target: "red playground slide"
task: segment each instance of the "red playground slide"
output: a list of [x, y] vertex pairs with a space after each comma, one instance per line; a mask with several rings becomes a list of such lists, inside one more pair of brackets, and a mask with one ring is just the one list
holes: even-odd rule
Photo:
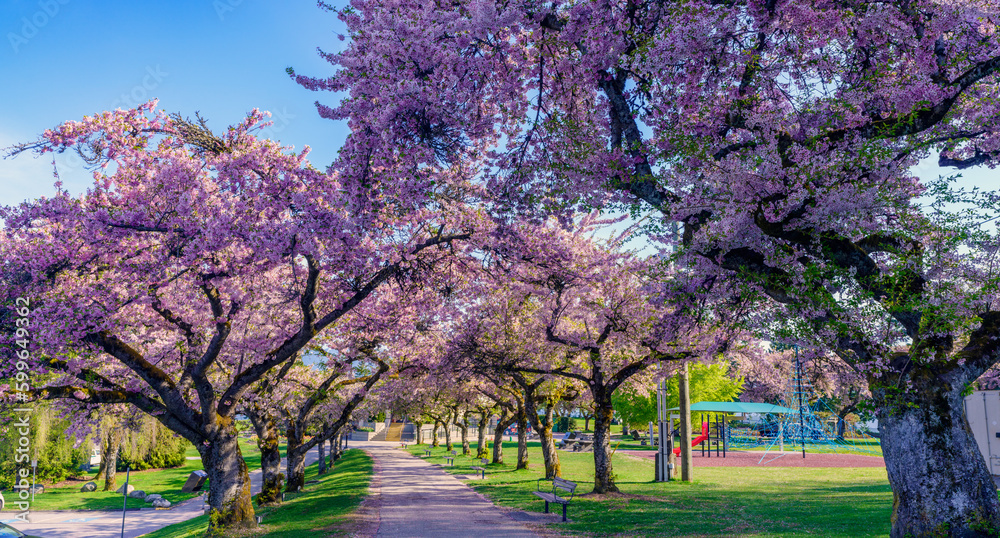
[[[691, 445], [692, 447], [696, 446], [700, 443], [708, 439], [709, 427], [708, 422], [702, 422], [702, 433], [694, 439], [692, 440]], [[680, 456], [680, 447], [679, 447], [673, 449], [674, 454]]]

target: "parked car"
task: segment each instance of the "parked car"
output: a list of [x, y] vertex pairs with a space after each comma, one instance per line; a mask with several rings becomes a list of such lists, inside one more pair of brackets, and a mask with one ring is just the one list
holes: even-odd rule
[[28, 535], [12, 527], [3, 523], [0, 523], [0, 538], [41, 538], [33, 535]]

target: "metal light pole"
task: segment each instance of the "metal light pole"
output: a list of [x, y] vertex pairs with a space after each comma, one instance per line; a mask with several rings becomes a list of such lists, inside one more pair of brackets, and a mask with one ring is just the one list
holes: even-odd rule
[[122, 522], [121, 537], [124, 538], [125, 525], [125, 521], [127, 505], [128, 491], [128, 486], [130, 469], [130, 465], [127, 465], [126, 472], [126, 481], [123, 487], [123, 515]]
[[691, 441], [692, 425], [691, 418], [689, 384], [688, 365], [685, 361], [678, 374], [679, 382], [679, 395], [681, 442], [680, 450], [681, 452], [681, 478], [683, 482], [691, 482], [693, 479], [692, 464], [693, 466]]
[[36, 452], [36, 457], [31, 461], [32, 471], [32, 480], [31, 497], [33, 503], [34, 501], [35, 492], [37, 469], [37, 449]]
[[800, 440], [803, 458], [807, 457], [806, 456], [804, 438], [805, 431], [803, 401], [803, 395], [801, 382], [802, 372], [801, 362], [798, 353], [798, 346], [795, 344], [796, 372], [796, 378], [798, 394], [798, 398], [800, 422]]

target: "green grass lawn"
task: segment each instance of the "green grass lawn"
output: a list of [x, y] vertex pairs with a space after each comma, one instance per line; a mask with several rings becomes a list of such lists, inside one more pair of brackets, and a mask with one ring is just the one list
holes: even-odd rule
[[[105, 492], [100, 490], [103, 486], [103, 479], [94, 479], [98, 486], [98, 491], [84, 493], [79, 490], [87, 481], [73, 481], [63, 482], [59, 487], [47, 486], [42, 495], [36, 495], [34, 501], [31, 505], [31, 510], [121, 510], [123, 503], [123, 496], [113, 491]], [[186, 460], [182, 467], [163, 469], [156, 469], [129, 472], [129, 484], [148, 493], [158, 493], [173, 504], [197, 496], [199, 493], [187, 493], [180, 491], [190, 472], [204, 468], [200, 460]], [[241, 450], [251, 471], [260, 467], [260, 455], [255, 443], [245, 439], [240, 439]], [[152, 506], [141, 499], [129, 498], [127, 508], [138, 508]], [[116, 489], [125, 484], [126, 475], [123, 471], [116, 474]], [[197, 452], [192, 445], [186, 450], [185, 456], [198, 457]]]
[[[372, 472], [373, 460], [361, 450], [352, 449], [345, 452], [343, 457], [336, 464], [334, 470], [320, 477], [321, 483], [307, 485], [303, 492], [286, 496], [286, 502], [276, 507], [256, 508], [257, 514], [263, 516], [262, 533], [253, 535], [277, 538], [293, 538], [331, 536], [345, 536], [344, 516], [351, 513], [361, 501], [366, 493]], [[169, 526], [145, 536], [144, 538], [181, 538], [202, 536], [207, 528], [208, 516], [200, 516], [185, 522]], [[315, 463], [306, 468], [306, 480], [317, 479], [317, 467]]]
[[[568, 509], [570, 523], [553, 525], [552, 529], [579, 536], [658, 536], [851, 537], [888, 535], [892, 496], [884, 468], [695, 468], [694, 484], [652, 482], [653, 462], [616, 453], [613, 459], [616, 482], [624, 495], [593, 495], [593, 454], [559, 451], [563, 477], [578, 483], [577, 497]], [[469, 484], [498, 504], [528, 511], [542, 512], [543, 502], [531, 494], [544, 471], [539, 443], [529, 443], [529, 470], [514, 471], [516, 443], [504, 442], [505, 465], [489, 465], [486, 481], [473, 481]], [[473, 475], [469, 467], [478, 461], [473, 458], [457, 457], [455, 467], [444, 467], [448, 472]], [[444, 464], [445, 448], [433, 449], [429, 462]], [[410, 453], [420, 456], [427, 445], [409, 448]]]
[[[86, 493], [79, 491], [84, 481], [65, 482], [59, 487], [46, 487], [44, 493], [36, 496], [31, 506], [31, 510], [74, 510], [78, 509], [97, 510], [121, 510], [123, 503], [123, 495], [110, 491], [99, 491], [103, 484], [102, 480], [93, 480], [98, 486], [98, 491]], [[176, 503], [195, 496], [198, 493], [185, 493], [180, 490], [191, 472], [202, 468], [201, 462], [196, 460], [186, 460], [184, 466], [178, 468], [137, 471], [129, 473], [129, 484], [148, 493], [158, 493], [171, 502]], [[142, 499], [128, 498], [128, 508], [150, 507]], [[124, 485], [126, 476], [124, 472], [118, 472], [116, 478], [117, 487]]]

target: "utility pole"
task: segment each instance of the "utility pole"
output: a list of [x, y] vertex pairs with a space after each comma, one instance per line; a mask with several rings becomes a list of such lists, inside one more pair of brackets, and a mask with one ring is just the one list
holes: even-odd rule
[[692, 473], [691, 419], [689, 385], [688, 364], [684, 362], [678, 375], [679, 396], [680, 426], [681, 476], [683, 482], [690, 482], [693, 480]]
[[800, 438], [803, 459], [806, 455], [804, 437], [805, 433], [804, 412], [804, 405], [802, 387], [802, 366], [801, 361], [798, 355], [798, 345], [795, 346], [796, 372], [796, 380], [797, 384], [800, 426]]

